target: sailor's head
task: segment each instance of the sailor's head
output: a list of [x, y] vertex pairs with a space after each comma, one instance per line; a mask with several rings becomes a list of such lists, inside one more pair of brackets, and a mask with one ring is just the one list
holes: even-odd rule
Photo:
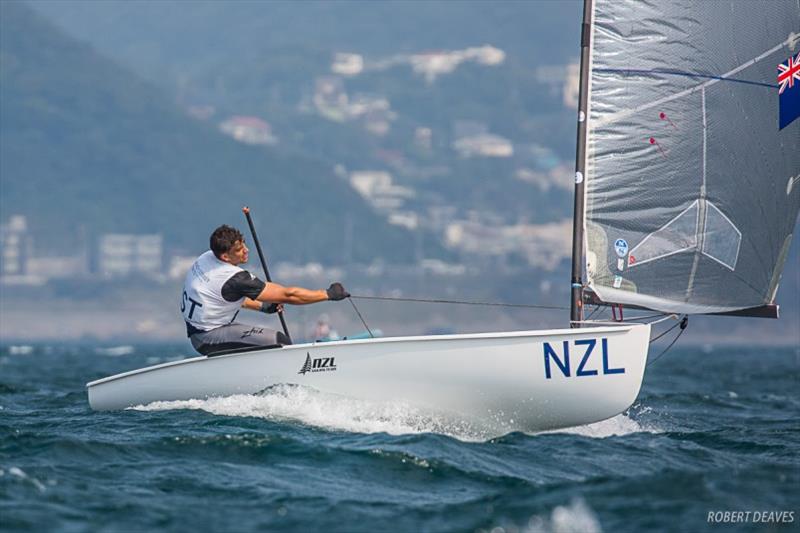
[[234, 265], [238, 265], [247, 262], [249, 250], [244, 243], [244, 238], [240, 231], [232, 227], [226, 225], [222, 225], [214, 230], [210, 238], [210, 247], [215, 256], [219, 259]]

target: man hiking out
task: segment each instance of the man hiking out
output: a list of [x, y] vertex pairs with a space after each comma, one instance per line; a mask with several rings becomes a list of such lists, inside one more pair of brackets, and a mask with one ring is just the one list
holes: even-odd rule
[[241, 308], [271, 313], [282, 310], [283, 304], [304, 305], [328, 300], [335, 301], [342, 300], [351, 296], [340, 283], [332, 283], [327, 290], [312, 290], [299, 287], [285, 287], [273, 282], [265, 283], [237, 265], [247, 263], [249, 251], [240, 232], [234, 228], [222, 224], [210, 236], [210, 250], [201, 255], [193, 264], [186, 276], [181, 301], [181, 309], [187, 328], [187, 333], [194, 348], [203, 355], [213, 355], [223, 351], [259, 347], [274, 347], [290, 344], [290, 340], [283, 332], [233, 322]]

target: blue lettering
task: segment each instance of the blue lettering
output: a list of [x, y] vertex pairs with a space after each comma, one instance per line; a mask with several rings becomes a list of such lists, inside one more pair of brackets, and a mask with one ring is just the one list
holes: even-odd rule
[[[563, 360], [549, 342], [543, 342], [544, 352], [544, 362], [546, 379], [552, 379], [551, 360], [553, 360], [563, 376], [568, 378], [571, 377], [569, 345], [569, 341], [563, 341]], [[573, 341], [574, 346], [584, 346], [584, 351], [574, 376], [579, 377], [592, 376], [596, 376], [600, 373], [598, 369], [593, 369], [587, 368], [589, 362], [592, 354], [597, 344], [597, 339], [583, 339]], [[608, 342], [607, 338], [601, 338], [602, 362], [602, 375], [625, 374], [625, 369], [621, 367], [617, 368], [611, 368], [609, 363], [608, 346]]]
[[564, 356], [563, 363], [559, 358], [558, 354], [553, 349], [549, 343], [545, 342], [544, 345], [544, 358], [546, 379], [551, 379], [550, 357], [552, 357], [565, 377], [570, 377], [569, 346], [567, 341], [563, 341]]
[[608, 347], [606, 338], [601, 338], [602, 346], [603, 370], [603, 374], [621, 374], [625, 373], [625, 368], [609, 368], [608, 355]]
[[195, 300], [188, 296], [187, 292], [183, 290], [181, 305], [181, 312], [185, 314], [186, 308], [186, 301], [188, 300], [192, 303], [189, 312], [188, 317], [190, 320], [193, 316], [196, 307], [204, 307], [200, 302]]
[[596, 344], [596, 339], [586, 339], [584, 340], [577, 340], [573, 342], [577, 346], [585, 345], [587, 347], [576, 373], [576, 377], [598, 375], [598, 370], [583, 370]]

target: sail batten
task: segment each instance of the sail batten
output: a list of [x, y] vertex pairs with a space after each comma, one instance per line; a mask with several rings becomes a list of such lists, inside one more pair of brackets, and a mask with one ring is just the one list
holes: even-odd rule
[[800, 72], [788, 89], [778, 76], [780, 65], [799, 53], [800, 5], [796, 0], [733, 3], [728, 5], [691, 0], [653, 1], [594, 0], [588, 85], [584, 231], [586, 280], [594, 296], [602, 301], [678, 313], [736, 313], [772, 305], [800, 207], [800, 192], [793, 181], [800, 178], [800, 120], [785, 120], [786, 91], [800, 99]]
[[774, 90], [778, 84], [736, 78], [732, 77], [742, 70], [766, 58], [785, 47], [790, 47], [795, 40], [791, 35], [786, 40], [774, 46], [756, 57], [745, 62], [726, 73], [719, 75], [686, 72], [664, 69], [639, 70], [633, 69], [606, 69], [602, 68], [594, 69], [592, 73], [614, 73], [626, 76], [651, 74], [683, 76], [687, 78], [707, 78], [709, 80], [660, 99], [626, 111], [621, 111], [617, 114], [598, 120], [598, 125], [602, 125], [619, 120], [626, 117], [666, 103], [704, 89], [721, 81], [759, 86]]

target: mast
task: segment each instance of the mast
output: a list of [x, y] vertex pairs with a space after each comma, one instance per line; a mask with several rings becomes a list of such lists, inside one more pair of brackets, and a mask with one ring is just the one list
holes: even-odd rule
[[582, 277], [584, 262], [585, 175], [588, 110], [588, 105], [591, 27], [593, 4], [593, 0], [584, 0], [583, 21], [581, 31], [581, 52], [579, 93], [575, 183], [573, 222], [570, 321], [571, 327], [580, 327], [579, 321], [583, 320], [583, 281]]

